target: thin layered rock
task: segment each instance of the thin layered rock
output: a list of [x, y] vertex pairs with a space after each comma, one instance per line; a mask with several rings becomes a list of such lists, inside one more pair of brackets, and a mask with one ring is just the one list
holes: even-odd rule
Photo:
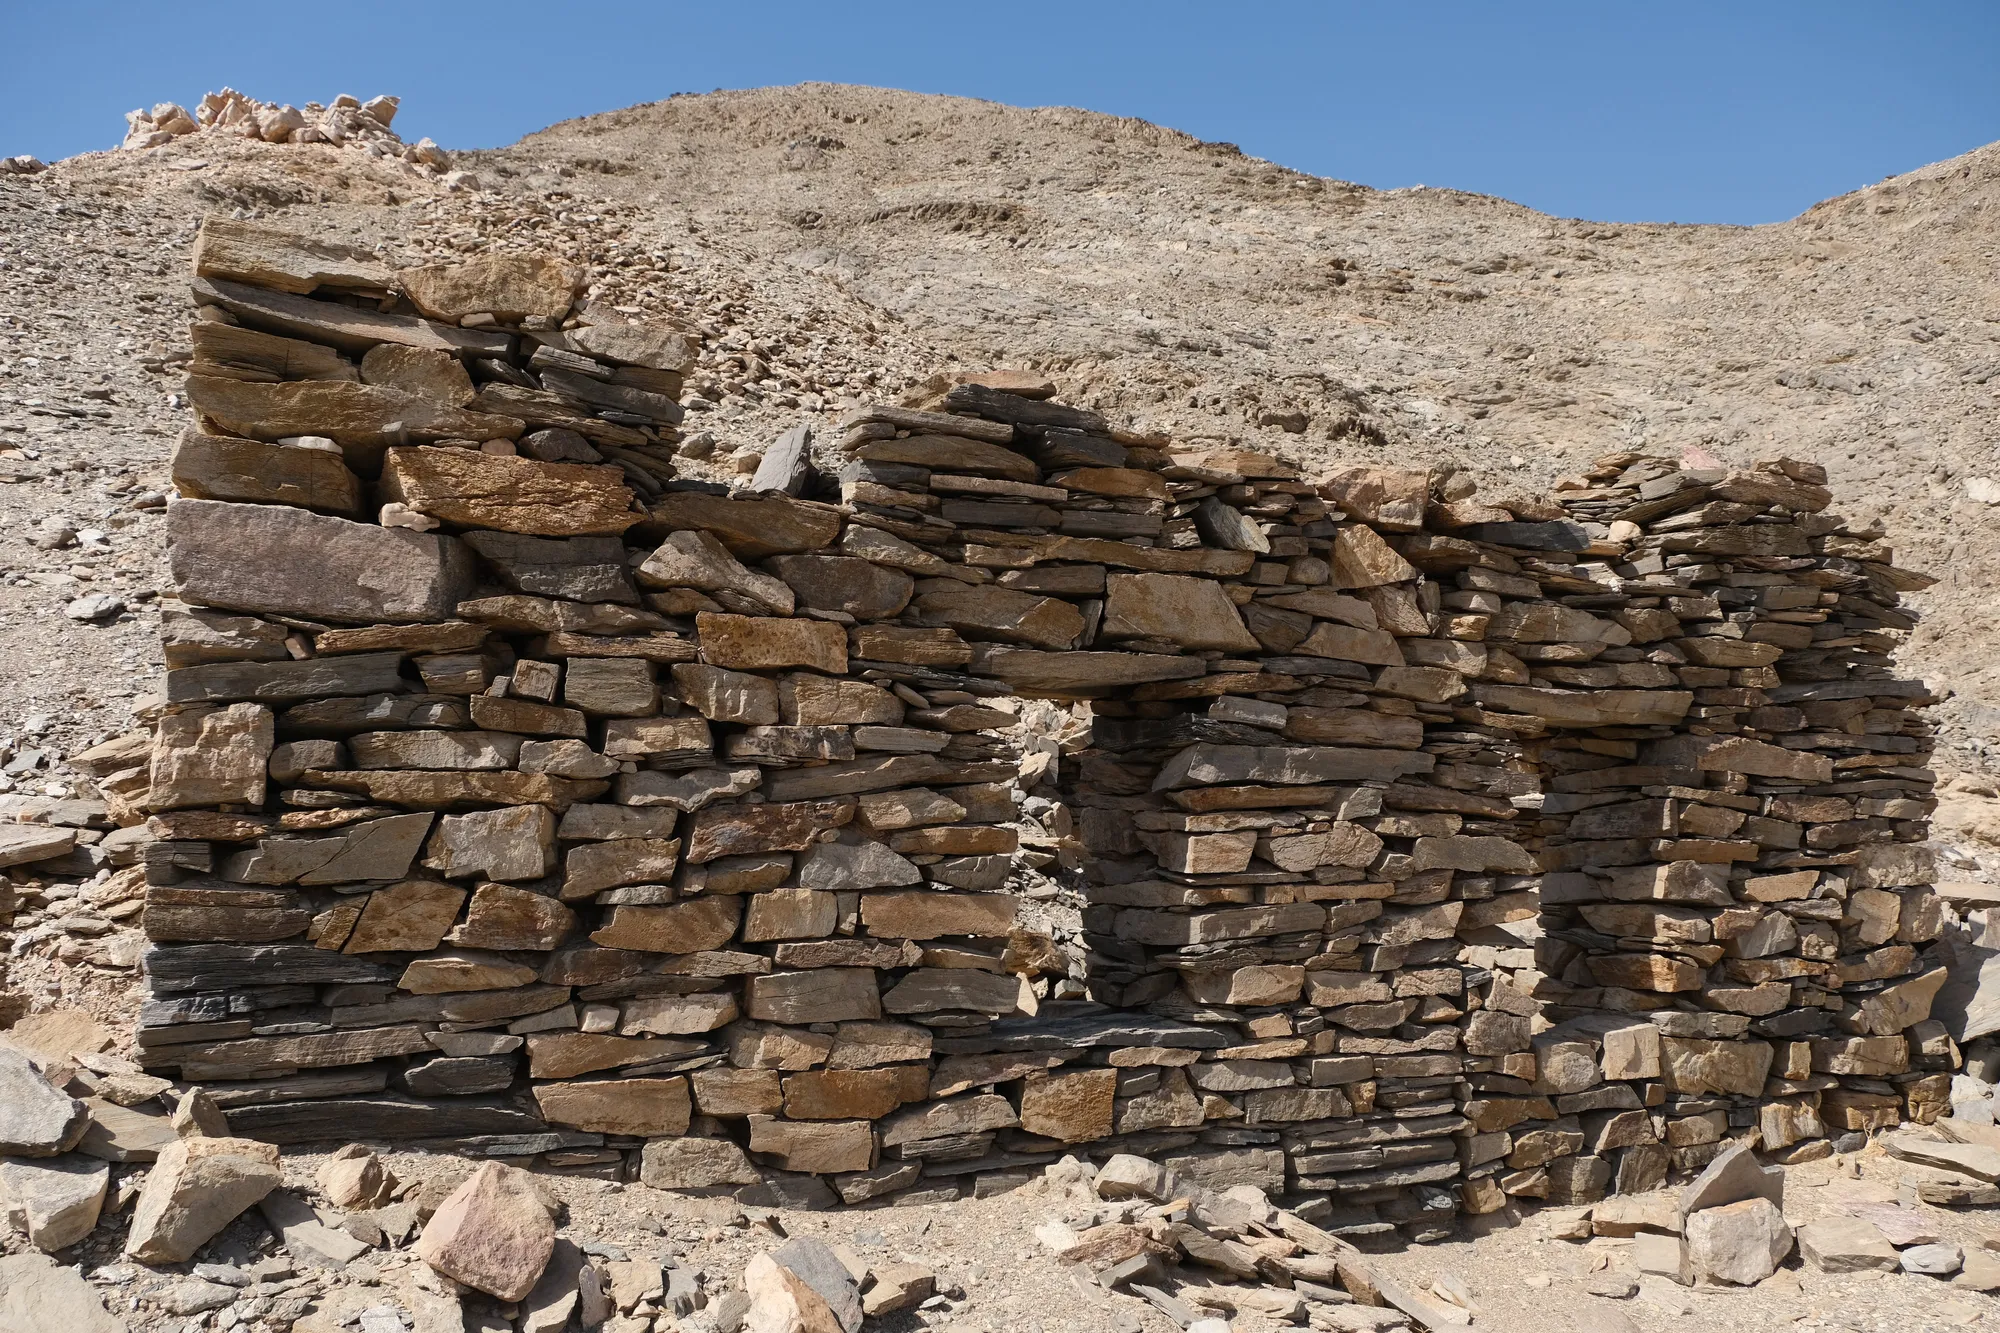
[[[486, 255], [450, 271], [382, 278], [368, 300], [205, 277], [206, 319], [319, 348], [261, 356], [259, 388], [379, 383], [380, 394], [269, 395], [290, 432], [302, 402], [337, 415], [305, 442], [237, 416], [205, 421], [169, 522], [185, 611], [167, 617], [169, 724], [126, 801], [151, 815], [145, 1062], [210, 1085], [237, 1133], [277, 1141], [403, 1137], [551, 1167], [809, 1205], [997, 1189], [1067, 1152], [1148, 1156], [1208, 1191], [1254, 1185], [1339, 1234], [1440, 1235], [1457, 1210], [1650, 1186], [1754, 1125], [1772, 1148], [1928, 1107], [1927, 942], [1923, 688], [1895, 680], [1884, 657], [1913, 578], [1807, 501], [1824, 494], [1796, 463], [1703, 481], [1630, 458], [1561, 505], [1478, 500], [1462, 478], [1356, 467], [1314, 484], [1281, 459], [1133, 435], [1022, 380], [968, 378], [927, 407], [857, 406], [816, 468], [801, 430], [745, 492], [676, 479], [667, 458], [684, 349], [676, 334], [603, 317], [549, 265]], [[377, 420], [403, 396], [514, 426], [464, 442]]]

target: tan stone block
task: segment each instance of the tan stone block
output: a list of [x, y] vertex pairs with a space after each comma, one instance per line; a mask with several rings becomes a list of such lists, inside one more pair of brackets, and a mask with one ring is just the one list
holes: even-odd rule
[[808, 889], [776, 889], [748, 896], [749, 908], [742, 935], [744, 942], [751, 943], [785, 940], [825, 938], [833, 933], [840, 919], [836, 894]]
[[873, 1120], [888, 1115], [902, 1103], [902, 1075], [895, 1069], [848, 1069], [844, 1070], [812, 1070], [788, 1075], [784, 1080], [784, 1115], [795, 1120]]
[[847, 638], [844, 630], [837, 624], [815, 620], [756, 617], [699, 612], [695, 619], [704, 663], [731, 669], [769, 669], [791, 667], [807, 667], [836, 676], [847, 671]]
[[377, 952], [423, 952], [436, 948], [451, 927], [467, 897], [465, 889], [434, 881], [414, 880], [378, 889], [368, 894], [359, 916], [341, 951], [350, 954]]
[[1118, 1074], [1114, 1069], [1092, 1069], [1068, 1073], [1029, 1077], [1022, 1090], [1020, 1108], [1021, 1129], [1068, 1143], [1079, 1143], [1107, 1137], [1112, 1132]]
[[821, 832], [838, 828], [850, 823], [857, 805], [852, 798], [754, 805], [712, 806], [695, 814], [688, 839], [687, 861], [698, 865], [721, 857], [781, 851], [801, 851], [813, 846]]
[[528, 1035], [529, 1076], [539, 1079], [571, 1079], [587, 1073], [695, 1053], [705, 1048], [705, 1043], [663, 1038], [637, 1038], [577, 1032], [559, 1032]]
[[944, 893], [926, 890], [865, 894], [861, 901], [861, 919], [869, 934], [885, 938], [930, 939], [946, 936], [1004, 936], [1013, 928], [1018, 904], [1013, 895]]
[[736, 1020], [739, 1012], [735, 996], [729, 992], [704, 992], [689, 995], [648, 997], [625, 1001], [619, 1030], [622, 1035], [693, 1035], [717, 1030]]
[[552, 950], [563, 944], [577, 923], [575, 913], [547, 895], [499, 884], [481, 884], [474, 893], [465, 921], [451, 933], [452, 942], [463, 947], [502, 950]]
[[665, 1078], [612, 1079], [536, 1085], [532, 1090], [543, 1117], [551, 1123], [593, 1132], [649, 1137], [685, 1134], [691, 1121], [691, 1105], [687, 1079], [678, 1076]]
[[255, 703], [236, 703], [226, 707], [169, 714], [160, 718], [150, 762], [147, 808], [159, 811], [236, 803], [260, 807], [265, 800], [268, 762], [275, 742], [272, 711]]
[[395, 501], [440, 520], [464, 526], [552, 537], [621, 533], [642, 516], [619, 468], [605, 466], [551, 463], [456, 448], [390, 448], [384, 456], [379, 492], [385, 501]]
[[706, 1116], [741, 1116], [755, 1114], [775, 1114], [782, 1108], [784, 1099], [780, 1074], [774, 1069], [746, 1069], [712, 1068], [689, 1074], [696, 1106]]
[[875, 1138], [872, 1124], [867, 1121], [800, 1122], [755, 1115], [750, 1117], [750, 1152], [770, 1158], [773, 1165], [783, 1170], [824, 1174], [868, 1170], [875, 1164]]
[[593, 941], [604, 947], [657, 953], [684, 954], [717, 949], [733, 939], [742, 914], [738, 898], [732, 897], [698, 899], [666, 906], [614, 906], [608, 914], [605, 925], [590, 935]]
[[462, 360], [442, 350], [412, 347], [386, 343], [370, 348], [359, 363], [362, 382], [401, 390], [453, 407], [465, 407], [473, 400], [476, 392]]
[[467, 315], [485, 313], [510, 322], [530, 315], [556, 319], [565, 315], [583, 286], [585, 275], [581, 269], [552, 255], [494, 251], [463, 262], [433, 264], [397, 271], [394, 281], [424, 315], [454, 325]]
[[1193, 649], [1218, 649], [1234, 652], [1258, 652], [1259, 644], [1243, 624], [1243, 618], [1220, 584], [1210, 579], [1167, 574], [1110, 574], [1101, 634], [1108, 638], [1159, 638]]
[[874, 969], [865, 968], [829, 968], [806, 972], [782, 972], [753, 977], [748, 980], [746, 1010], [751, 1018], [771, 1022], [800, 1024], [881, 1018], [882, 1008]]

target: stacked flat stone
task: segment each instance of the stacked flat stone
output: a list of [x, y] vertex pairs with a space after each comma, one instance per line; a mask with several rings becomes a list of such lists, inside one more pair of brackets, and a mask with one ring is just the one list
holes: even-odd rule
[[[1655, 496], [1616, 485], [1555, 503], [1476, 498], [1469, 481], [1354, 467], [1315, 484], [1249, 450], [1179, 448], [1054, 400], [1048, 383], [1017, 373], [970, 377], [924, 407], [858, 406], [841, 421], [825, 474], [802, 426], [772, 447], [739, 491], [673, 477], [670, 396], [689, 349], [673, 333], [576, 300], [576, 282], [530, 254], [401, 272], [317, 241], [211, 222], [197, 256], [196, 425], [176, 452], [165, 709], [148, 771], [122, 774], [119, 799], [149, 813], [149, 1065], [207, 1085], [239, 1134], [286, 1142], [397, 1136], [659, 1185], [813, 1203], [949, 1198], [1024, 1180], [1064, 1152], [1145, 1154], [1215, 1188], [1254, 1184], [1342, 1234], [1439, 1235], [1459, 1209], [1647, 1180], [1635, 1149], [1889, 1094], [1852, 1069], [1787, 1068], [1717, 1117], [1714, 1095], [1665, 1072], [1693, 1028], [1740, 1017], [1741, 965], [1786, 951], [1711, 956], [1674, 935], [1594, 933], [1600, 884], [1726, 885], [1804, 871], [1825, 887], [1774, 900], [1805, 927], [1845, 874], [1915, 886], [1917, 868], [1890, 862], [1923, 819], [1904, 804], [1854, 810], [1783, 849], [1702, 813], [1729, 800], [1860, 800], [1844, 783], [1903, 782], [1898, 706], [1922, 702], [1878, 657], [1895, 623], [1886, 552], [1836, 546], [1807, 559], [1759, 543], [1850, 541], [1763, 472], [1654, 514]], [[1826, 966], [1806, 967], [1776, 1021], [1795, 1013], [1893, 1029], [1887, 975], [1848, 975], [1846, 933]], [[1812, 726], [1775, 727], [1777, 702], [1862, 681], [1875, 704]], [[1787, 761], [1837, 756], [1843, 782], [1740, 778], [1746, 744]], [[1779, 926], [1700, 899], [1710, 945]], [[1778, 586], [1839, 596], [1823, 638]]]
[[1921, 683], [1897, 679], [1887, 654], [1914, 622], [1898, 597], [1932, 580], [1895, 567], [1877, 532], [1856, 532], [1831, 513], [1820, 468], [1784, 458], [1741, 471], [1683, 469], [1663, 459], [1614, 454], [1561, 494], [1567, 508], [1619, 554], [1543, 555], [1531, 572], [1569, 621], [1567, 636], [1618, 646], [1532, 663], [1536, 683], [1594, 691], [1539, 704], [1522, 689], [1475, 687], [1486, 709], [1538, 715], [1550, 733], [1529, 744], [1542, 779], [1541, 938], [1530, 965], [1502, 968], [1508, 990], [1542, 1002], [1536, 1032], [1495, 1004], [1469, 1024], [1467, 1049], [1524, 1065], [1473, 1079], [1468, 1202], [1496, 1208], [1506, 1193], [1572, 1203], [1657, 1186], [1670, 1170], [1697, 1170], [1736, 1137], [1788, 1161], [1828, 1154], [1830, 1137], [1938, 1115], [1958, 1053], [1929, 1009], [1946, 975], [1932, 948], [1942, 923], [1928, 838], [1930, 728], [1913, 709], [1931, 701]]

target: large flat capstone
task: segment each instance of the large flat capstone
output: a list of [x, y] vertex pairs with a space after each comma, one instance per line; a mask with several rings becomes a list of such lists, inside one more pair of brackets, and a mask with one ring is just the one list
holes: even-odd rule
[[181, 499], [168, 507], [169, 569], [177, 595], [194, 604], [243, 611], [362, 623], [450, 620], [458, 602], [471, 596], [474, 563], [463, 545], [451, 537], [358, 523], [287, 507]]

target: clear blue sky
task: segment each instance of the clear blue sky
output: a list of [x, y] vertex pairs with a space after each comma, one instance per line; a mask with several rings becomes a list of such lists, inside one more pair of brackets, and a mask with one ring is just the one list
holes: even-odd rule
[[298, 102], [393, 91], [404, 99], [398, 130], [452, 147], [497, 147], [556, 120], [689, 92], [824, 80], [966, 95], [1025, 105], [1061, 104], [1150, 119], [1305, 171], [1386, 187], [1423, 183], [1501, 195], [1556, 214], [1604, 219], [1756, 223], [1790, 217], [1818, 200], [2000, 139], [2000, 4], [1994, 0], [1563, 2], [1509, 0], [1378, 3], [953, 3], [594, 3], [583, 0], [290, 4], [0, 2], [0, 151], [54, 158], [116, 144], [126, 109], [231, 85], [262, 99]]

